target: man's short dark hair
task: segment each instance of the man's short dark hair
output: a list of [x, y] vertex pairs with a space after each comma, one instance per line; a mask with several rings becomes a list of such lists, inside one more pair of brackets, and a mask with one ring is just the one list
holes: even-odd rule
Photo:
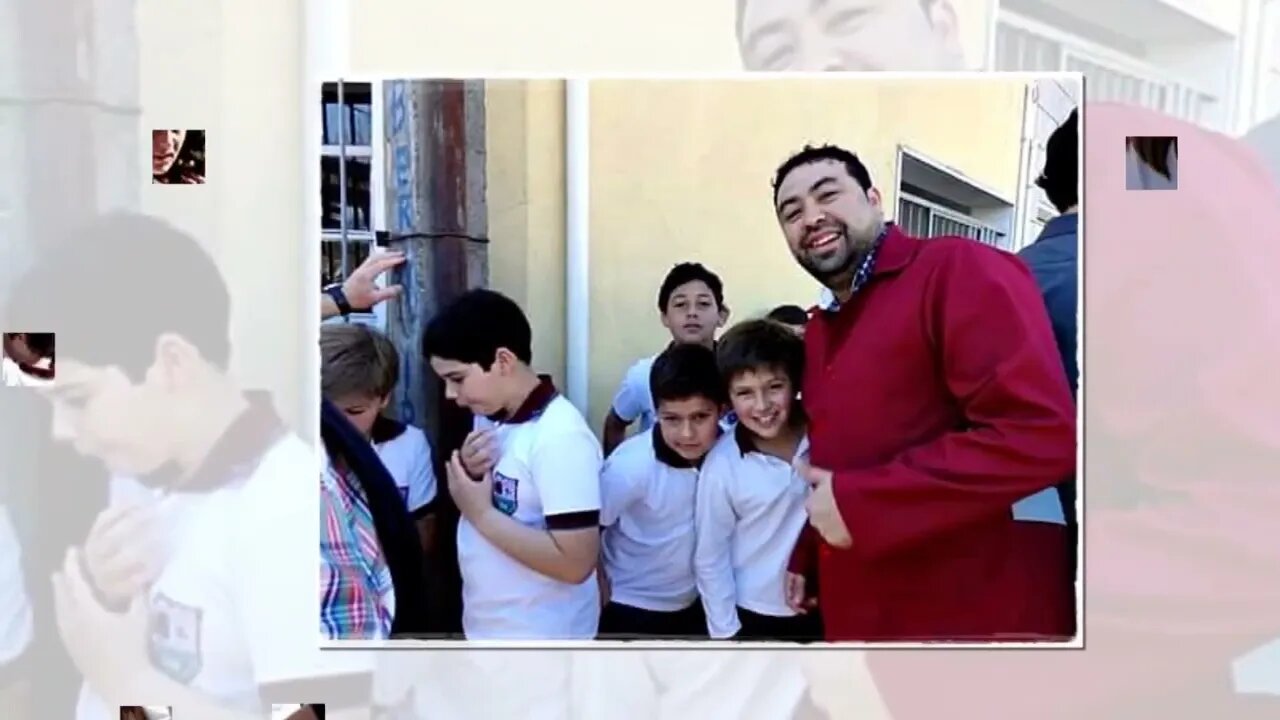
[[771, 320], [789, 325], [805, 325], [808, 321], [809, 317], [807, 312], [802, 308], [796, 305], [781, 305], [769, 312], [766, 318]]
[[734, 326], [725, 333], [717, 344], [716, 357], [719, 372], [726, 391], [730, 382], [740, 374], [764, 370], [781, 371], [790, 379], [794, 388], [798, 391], [802, 382], [804, 370], [804, 341], [790, 330], [770, 319], [744, 321]]
[[133, 381], [140, 381], [154, 362], [158, 337], [171, 333], [184, 339], [197, 349], [205, 361], [225, 371], [230, 357], [229, 321], [230, 297], [218, 266], [192, 236], [160, 219], [130, 212], [117, 212], [96, 217], [65, 237], [53, 241], [16, 282], [8, 298], [0, 327], [39, 327], [57, 331], [60, 356], [96, 367], [117, 367]]
[[700, 281], [706, 284], [713, 295], [718, 309], [724, 308], [723, 285], [721, 278], [715, 273], [700, 263], [692, 262], [685, 262], [675, 266], [669, 271], [660, 287], [658, 295], [658, 307], [661, 312], [665, 313], [672, 294], [680, 287], [691, 282]]
[[866, 167], [855, 153], [835, 145], [825, 144], [820, 146], [806, 145], [803, 149], [789, 157], [776, 170], [772, 181], [773, 199], [776, 206], [780, 185], [788, 174], [799, 167], [821, 161], [835, 161], [843, 165], [849, 174], [865, 192], [872, 188], [872, 180]]
[[725, 400], [724, 386], [720, 378], [714, 351], [699, 344], [677, 344], [669, 347], [655, 359], [651, 368], [649, 381], [655, 407], [664, 401], [678, 401], [698, 397], [705, 398], [721, 406]]
[[1034, 183], [1043, 190], [1050, 201], [1060, 213], [1078, 204], [1079, 181], [1078, 174], [1078, 110], [1073, 110], [1066, 120], [1052, 133], [1046, 142], [1046, 152], [1044, 169]]
[[500, 293], [486, 289], [475, 289], [462, 294], [432, 318], [423, 334], [423, 353], [426, 358], [436, 357], [463, 363], [480, 365], [486, 372], [490, 369], [500, 348], [505, 348], [525, 364], [532, 363], [531, 327], [526, 316], [517, 303]]

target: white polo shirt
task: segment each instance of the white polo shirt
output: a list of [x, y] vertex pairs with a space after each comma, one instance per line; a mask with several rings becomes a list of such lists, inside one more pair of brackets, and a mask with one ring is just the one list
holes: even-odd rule
[[[215, 464], [226, 478], [209, 490], [165, 493], [158, 502], [167, 547], [157, 548], [165, 557], [163, 570], [148, 592], [149, 612], [146, 644], [154, 668], [171, 679], [192, 689], [224, 707], [261, 716], [266, 712], [258, 687], [285, 682], [320, 681], [327, 677], [368, 673], [374, 659], [367, 653], [322, 653], [316, 644], [316, 562], [319, 510], [315, 451], [291, 433], [282, 434], [261, 452], [252, 452], [250, 438], [264, 433], [241, 419], [213, 451], [227, 453]], [[83, 687], [77, 709], [78, 720], [109, 720], [117, 716], [118, 708], [107, 707], [93, 687]], [[140, 498], [148, 489], [122, 479], [113, 486], [113, 500], [129, 495]], [[245, 457], [246, 450], [258, 458], [255, 464]], [[207, 460], [210, 477], [219, 474]]]
[[26, 593], [21, 558], [21, 549], [18, 536], [5, 505], [0, 504], [0, 668], [19, 657], [33, 640], [33, 615], [29, 597]]
[[[40, 378], [23, 372], [17, 362], [6, 356], [0, 355], [0, 376], [5, 386], [14, 387], [22, 386], [31, 387], [37, 387], [51, 384], [52, 380]], [[35, 366], [44, 369], [48, 369], [51, 363], [47, 358], [38, 362]]]
[[[788, 617], [795, 615], [785, 601], [785, 573], [794, 545], [808, 520], [804, 506], [809, 487], [787, 462], [753, 449], [744, 429], [724, 435], [709, 453], [700, 475], [697, 505], [697, 540], [695, 563], [697, 583], [707, 617], [710, 636], [716, 640], [731, 637], [741, 629], [736, 607], [769, 616]], [[807, 436], [797, 445], [797, 459], [808, 455]]]
[[[511, 421], [495, 424], [477, 417], [476, 428], [494, 427], [501, 455], [494, 469], [493, 499], [495, 507], [528, 527], [544, 530], [558, 517], [588, 514], [591, 528], [597, 526], [600, 507], [601, 446], [577, 409], [546, 380]], [[599, 616], [599, 592], [594, 571], [583, 583], [570, 584], [555, 580], [523, 565], [484, 538], [464, 517], [459, 523], [457, 538], [459, 564], [463, 583], [463, 629], [467, 640], [595, 639]]]
[[655, 355], [637, 361], [628, 368], [613, 400], [612, 407], [614, 414], [627, 423], [638, 422], [637, 434], [645, 432], [653, 426], [656, 420], [656, 413], [650, 387], [650, 375], [653, 364], [657, 356]]
[[424, 431], [416, 426], [408, 426], [379, 418], [373, 429], [373, 439], [376, 452], [393, 479], [410, 513], [415, 515], [428, 506], [437, 496], [437, 481], [433, 468], [431, 447]]
[[611, 600], [624, 605], [652, 611], [673, 612], [688, 608], [697, 598], [697, 588], [693, 570], [695, 505], [699, 470], [663, 443], [657, 427], [624, 441], [608, 458], [601, 474], [602, 507], [600, 524], [606, 528], [603, 534], [603, 559], [610, 586]]

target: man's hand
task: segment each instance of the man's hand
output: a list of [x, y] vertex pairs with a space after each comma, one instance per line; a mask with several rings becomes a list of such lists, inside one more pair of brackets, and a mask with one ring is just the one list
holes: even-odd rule
[[85, 566], [92, 584], [106, 600], [113, 603], [122, 603], [141, 593], [161, 573], [164, 558], [157, 548], [164, 546], [158, 537], [160, 526], [153, 504], [112, 506], [99, 514], [90, 531], [84, 547]]
[[791, 609], [799, 614], [806, 614], [818, 604], [816, 598], [806, 597], [806, 582], [804, 576], [796, 573], [787, 572], [785, 582], [786, 602]]
[[406, 258], [403, 252], [390, 250], [373, 251], [366, 260], [350, 274], [342, 285], [342, 291], [351, 307], [356, 310], [363, 311], [371, 309], [378, 304], [399, 295], [403, 290], [398, 284], [380, 288], [376, 284], [376, 279], [384, 272], [403, 263]]
[[834, 475], [832, 471], [814, 467], [803, 461], [798, 461], [794, 467], [810, 487], [811, 491], [804, 505], [809, 516], [809, 522], [819, 533], [828, 544], [840, 549], [847, 549], [852, 546], [853, 540], [835, 502], [832, 485]]
[[492, 431], [488, 429], [474, 430], [468, 435], [461, 448], [460, 453], [461, 460], [464, 470], [473, 478], [481, 478], [491, 472], [496, 464], [498, 456], [497, 440]]
[[463, 466], [460, 452], [455, 452], [446, 467], [447, 471], [449, 492], [462, 515], [474, 524], [479, 516], [493, 509], [493, 478], [491, 472], [487, 472], [479, 479], [474, 479]]

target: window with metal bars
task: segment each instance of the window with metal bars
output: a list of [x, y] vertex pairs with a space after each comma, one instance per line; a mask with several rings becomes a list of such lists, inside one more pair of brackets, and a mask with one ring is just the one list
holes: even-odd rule
[[998, 248], [1005, 248], [1006, 240], [1005, 234], [973, 218], [929, 202], [921, 198], [904, 194], [899, 198], [897, 224], [908, 234], [926, 238], [947, 235], [967, 237]]
[[[342, 280], [342, 231], [344, 214], [348, 254], [347, 271], [354, 269], [370, 254], [374, 237], [373, 230], [372, 156], [374, 131], [372, 125], [373, 83], [343, 83], [340, 103], [337, 83], [323, 83], [321, 103], [322, 124], [321, 169], [321, 286]], [[342, 201], [342, 175], [339, 164], [345, 164], [346, 206]]]

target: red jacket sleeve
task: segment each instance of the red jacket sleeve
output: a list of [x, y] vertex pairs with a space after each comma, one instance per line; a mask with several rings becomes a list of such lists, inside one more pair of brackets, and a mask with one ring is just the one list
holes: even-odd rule
[[882, 466], [835, 471], [832, 489], [840, 512], [854, 539], [854, 552], [874, 557], [903, 549], [980, 520], [1008, 513], [1013, 502], [1063, 481], [1075, 471], [1076, 436], [1074, 403], [1064, 378], [1048, 317], [1033, 277], [1019, 259], [972, 243], [957, 243], [940, 258], [927, 290], [925, 326], [936, 348], [949, 393], [962, 412], [965, 427], [908, 449]]

